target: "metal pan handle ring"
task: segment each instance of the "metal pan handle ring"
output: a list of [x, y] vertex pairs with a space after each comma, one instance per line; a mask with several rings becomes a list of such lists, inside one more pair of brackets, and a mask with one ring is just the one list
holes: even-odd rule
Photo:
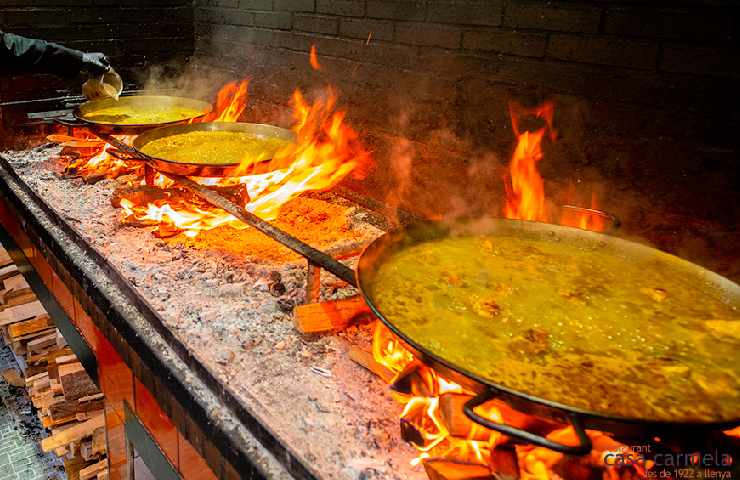
[[496, 423], [482, 417], [473, 411], [475, 408], [496, 397], [495, 391], [487, 389], [466, 402], [463, 408], [465, 415], [473, 422], [489, 429], [534, 445], [541, 446], [560, 453], [575, 455], [584, 455], [590, 452], [592, 448], [592, 444], [578, 416], [571, 414], [569, 420], [574, 429], [579, 441], [577, 445], [567, 445], [550, 440], [544, 437], [510, 425]]

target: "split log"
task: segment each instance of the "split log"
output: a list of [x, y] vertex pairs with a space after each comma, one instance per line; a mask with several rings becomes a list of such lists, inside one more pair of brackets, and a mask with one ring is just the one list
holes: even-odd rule
[[41, 351], [47, 349], [52, 346], [56, 345], [57, 341], [57, 332], [55, 329], [54, 332], [47, 335], [42, 336], [29, 341], [26, 346], [27, 352], [32, 353]]
[[0, 247], [0, 267], [3, 267], [14, 263], [12, 259], [8, 253], [4, 248]]
[[[491, 451], [490, 460], [490, 468], [497, 480], [518, 480], [520, 476], [517, 452], [513, 447], [496, 447]], [[563, 477], [567, 478], [571, 477]]]
[[89, 480], [98, 476], [98, 474], [107, 468], [107, 459], [105, 459], [86, 467], [79, 471], [79, 480]]
[[11, 369], [6, 369], [2, 372], [2, 376], [9, 385], [16, 387], [25, 388], [26, 384], [25, 380], [21, 377], [20, 373], [14, 368], [9, 368]]
[[9, 337], [14, 340], [24, 336], [44, 330], [54, 326], [48, 314], [42, 314], [34, 318], [9, 325], [8, 332]]
[[349, 358], [353, 361], [381, 378], [385, 383], [390, 384], [394, 378], [395, 374], [390, 370], [376, 361], [372, 353], [364, 350], [356, 346], [352, 346], [349, 351]]
[[58, 432], [46, 438], [41, 440], [41, 447], [44, 452], [50, 452], [59, 447], [92, 435], [95, 429], [105, 426], [105, 419], [103, 414], [81, 423], [80, 423]]
[[491, 480], [495, 479], [487, 466], [449, 461], [440, 459], [434, 459], [424, 462], [424, 468], [430, 480]]
[[0, 268], [0, 280], [3, 280], [19, 274], [19, 271], [16, 265], [12, 264], [8, 265], [7, 265]]
[[294, 322], [297, 329], [302, 333], [316, 333], [342, 329], [365, 320], [374, 319], [369, 308], [360, 296], [340, 300], [296, 306], [294, 310]]
[[48, 405], [48, 413], [54, 423], [57, 424], [65, 423], [72, 420], [75, 420], [78, 406], [78, 402], [68, 400], [64, 397], [57, 397], [56, 400]]
[[86, 372], [80, 363], [74, 363], [59, 366], [59, 377], [65, 397], [68, 401], [76, 401], [83, 397], [97, 394], [99, 391]]
[[[450, 434], [455, 437], [467, 438], [472, 440], [485, 441], [490, 438], [491, 432], [484, 427], [478, 426], [468, 419], [464, 412], [463, 408], [466, 402], [470, 400], [472, 396], [454, 393], [445, 393], [439, 397], [439, 404], [440, 418]], [[470, 438], [471, 433], [474, 435]]]
[[105, 427], [101, 427], [96, 429], [93, 433], [92, 440], [92, 452], [95, 456], [106, 452], [106, 434]]
[[391, 390], [407, 395], [426, 397], [436, 396], [436, 386], [431, 382], [432, 378], [430, 375], [424, 375], [424, 370], [429, 368], [417, 359], [411, 362], [399, 373], [391, 386]]
[[14, 306], [6, 309], [0, 312], [0, 326], [4, 327], [13, 323], [30, 319], [47, 313], [46, 312], [41, 302], [37, 300], [26, 304]]

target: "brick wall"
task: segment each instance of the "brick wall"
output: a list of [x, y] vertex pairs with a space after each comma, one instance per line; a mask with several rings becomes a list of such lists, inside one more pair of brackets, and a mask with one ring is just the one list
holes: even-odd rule
[[[193, 17], [192, 0], [158, 0], [154, 3], [143, 0], [1, 0], [0, 5], [0, 29], [25, 36], [59, 42], [73, 48], [88, 51], [101, 51], [110, 56], [117, 69], [124, 72], [140, 70], [142, 66], [177, 60], [183, 61], [193, 50]], [[0, 74], [0, 100], [38, 97], [56, 89], [70, 88], [79, 92], [79, 80], [65, 82], [53, 77], [38, 77], [20, 76], [13, 78]], [[127, 80], [133, 80], [132, 75], [127, 75]]]
[[[253, 107], [261, 109], [264, 103], [284, 104], [295, 85], [309, 90], [329, 82], [338, 87], [353, 123], [362, 127], [382, 163], [401, 137], [411, 140], [416, 154], [430, 158], [417, 164], [421, 171], [431, 161], [438, 172], [443, 152], [452, 152], [449, 165], [466, 165], [459, 158], [479, 157], [482, 151], [498, 152], [499, 158], [507, 156], [513, 140], [506, 107], [511, 98], [530, 104], [549, 97], [557, 101], [556, 122], [561, 135], [547, 164], [542, 166], [546, 174], [556, 174], [566, 168], [608, 176], [642, 175], [647, 179], [666, 169], [685, 175], [708, 164], [727, 168], [737, 156], [738, 115], [732, 105], [738, 103], [736, 83], [740, 74], [737, 45], [739, 9], [730, 1], [645, 2], [641, 1], [401, 0], [196, 0], [196, 52], [200, 65], [252, 76]], [[322, 71], [314, 72], [309, 69], [308, 52], [311, 44], [317, 45]], [[377, 188], [392, 183], [383, 179]], [[459, 174], [449, 180], [460, 183]]]

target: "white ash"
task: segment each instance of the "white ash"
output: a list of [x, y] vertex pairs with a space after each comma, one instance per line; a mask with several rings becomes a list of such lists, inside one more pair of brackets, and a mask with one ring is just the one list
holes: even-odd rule
[[[80, 180], [62, 178], [55, 147], [44, 146], [21, 152], [3, 152], [24, 181], [124, 275], [163, 318], [168, 327], [241, 402], [319, 477], [361, 479], [381, 478], [398, 479], [426, 478], [422, 468], [409, 466], [416, 451], [401, 440], [398, 423], [401, 407], [391, 398], [385, 383], [348, 359], [347, 351], [353, 343], [368, 347], [372, 338], [370, 326], [354, 327], [334, 335], [301, 335], [294, 329], [290, 307], [301, 302], [305, 291], [305, 260], [290, 259], [281, 261], [202, 247], [214, 232], [205, 232], [195, 242], [182, 236], [164, 241], [153, 236], [150, 228], [120, 227], [119, 213], [109, 202], [118, 180], [105, 180], [89, 186]], [[381, 232], [361, 220], [363, 213], [348, 205], [346, 211], [353, 234], [369, 242]], [[322, 276], [322, 293], [336, 299], [354, 293], [328, 273]], [[341, 231], [334, 239], [316, 239], [324, 250], [344, 240]], [[271, 288], [275, 278], [277, 272], [284, 290]]]

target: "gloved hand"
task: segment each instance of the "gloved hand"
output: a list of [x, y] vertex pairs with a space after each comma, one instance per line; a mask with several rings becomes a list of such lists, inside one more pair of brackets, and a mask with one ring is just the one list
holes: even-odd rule
[[109, 59], [102, 53], [98, 52], [92, 53], [84, 53], [82, 59], [82, 70], [93, 75], [102, 75], [110, 70], [111, 66]]

